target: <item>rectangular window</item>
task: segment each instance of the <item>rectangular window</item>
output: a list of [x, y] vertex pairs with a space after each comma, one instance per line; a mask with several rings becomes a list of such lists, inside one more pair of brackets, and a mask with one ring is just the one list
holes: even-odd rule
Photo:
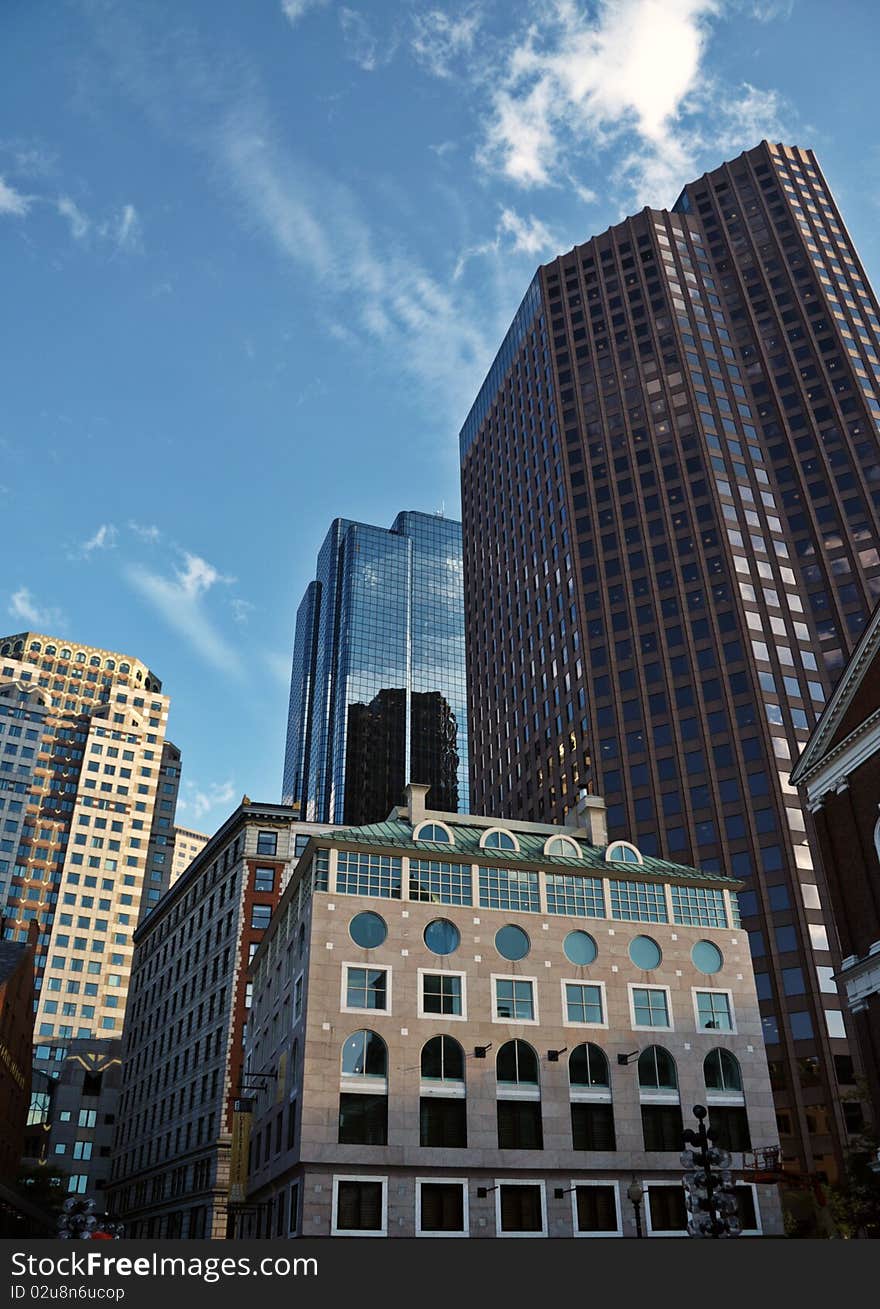
[[724, 928], [728, 926], [723, 891], [697, 887], [687, 887], [672, 885], [671, 890], [674, 923], [684, 925], [706, 927]]
[[541, 1106], [540, 1101], [528, 1100], [498, 1100], [497, 1105], [498, 1149], [523, 1149], [538, 1150], [543, 1149]]
[[668, 922], [664, 888], [662, 884], [631, 882], [612, 880], [610, 884], [611, 907], [612, 917], [619, 920], [653, 922]]
[[467, 1140], [466, 1099], [424, 1096], [420, 1100], [420, 1146], [427, 1147], [466, 1148]]
[[733, 1021], [729, 995], [725, 992], [705, 991], [696, 991], [697, 1026], [701, 1030], [733, 1031]]
[[504, 1021], [535, 1022], [535, 1013], [533, 981], [529, 979], [495, 978], [495, 1019]]
[[573, 1193], [576, 1234], [587, 1234], [606, 1235], [621, 1234], [621, 1228], [617, 1187], [611, 1183], [599, 1185], [576, 1185]]
[[338, 1139], [339, 1143], [366, 1145], [387, 1145], [387, 1096], [341, 1092], [340, 1097]]
[[257, 892], [272, 892], [275, 888], [275, 884], [276, 870], [271, 867], [256, 867], [254, 875], [254, 890]]
[[432, 903], [445, 903], [457, 905], [472, 905], [472, 881], [470, 865], [431, 860], [418, 860], [410, 859], [410, 900]]
[[462, 978], [460, 974], [422, 974], [422, 1008], [424, 1014], [441, 1014], [457, 1016], [463, 1016], [462, 989]]
[[645, 1151], [680, 1152], [683, 1148], [683, 1123], [680, 1105], [642, 1104], [641, 1111]]
[[542, 1184], [506, 1182], [499, 1184], [497, 1192], [497, 1229], [500, 1235], [546, 1235], [546, 1227], [544, 1192]]
[[388, 971], [384, 969], [373, 969], [348, 966], [346, 972], [345, 1007], [349, 1009], [378, 1010], [386, 1011], [388, 1007]]
[[277, 833], [273, 831], [259, 831], [257, 837], [257, 854], [263, 856], [275, 856], [277, 852]]
[[457, 1181], [417, 1182], [418, 1210], [417, 1232], [424, 1233], [462, 1235], [467, 1233], [467, 1192], [465, 1183]]
[[574, 1151], [616, 1151], [616, 1140], [612, 1105], [605, 1103], [575, 1102], [571, 1106], [572, 1142]]
[[336, 888], [339, 893], [397, 899], [401, 899], [402, 860], [398, 857], [385, 856], [339, 851], [337, 857], [337, 871]]
[[332, 1230], [333, 1235], [387, 1235], [387, 1216], [386, 1179], [334, 1178]]
[[560, 874], [548, 874], [546, 876], [547, 910], [549, 914], [580, 917], [605, 917], [605, 906], [602, 879]]
[[269, 905], [264, 905], [254, 904], [252, 908], [250, 924], [252, 928], [263, 930], [268, 927], [272, 912], [272, 907]]
[[743, 1152], [752, 1150], [747, 1113], [744, 1106], [731, 1106], [709, 1105], [708, 1127], [713, 1135], [713, 1143], [731, 1152]]
[[481, 907], [511, 910], [521, 912], [540, 912], [540, 903], [537, 872], [491, 868], [481, 866], [479, 870], [480, 902]]
[[647, 1190], [647, 1202], [646, 1206], [649, 1231], [653, 1235], [660, 1235], [672, 1233], [687, 1233], [687, 1212], [685, 1204], [684, 1188], [679, 1184], [674, 1185], [648, 1185]]
[[601, 1025], [605, 1022], [602, 1003], [602, 987], [584, 982], [565, 982], [565, 1016], [569, 1023], [589, 1023]]
[[666, 989], [631, 987], [632, 998], [633, 1026], [637, 1028], [662, 1028], [669, 1029], [671, 1025], [670, 1021], [668, 995]]

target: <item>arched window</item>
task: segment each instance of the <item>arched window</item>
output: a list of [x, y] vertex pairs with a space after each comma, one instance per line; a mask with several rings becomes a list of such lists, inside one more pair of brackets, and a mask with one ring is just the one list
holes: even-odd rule
[[527, 1041], [506, 1041], [499, 1051], [495, 1064], [495, 1074], [499, 1083], [506, 1082], [515, 1086], [538, 1086], [538, 1057]]
[[880, 821], [879, 819], [874, 831], [874, 840], [875, 850], [879, 860], [880, 858]]
[[617, 841], [608, 846], [605, 857], [607, 862], [621, 862], [639, 864], [643, 864], [643, 858], [640, 851], [631, 843], [623, 841]]
[[6, 643], [0, 649], [0, 653], [4, 656], [9, 656], [11, 649], [10, 643]]
[[582, 858], [582, 852], [576, 841], [567, 837], [551, 837], [545, 842], [544, 851], [545, 856], [552, 857], [573, 858], [578, 859]]
[[729, 1050], [722, 1048], [715, 1048], [708, 1053], [704, 1061], [704, 1077], [707, 1090], [728, 1093], [742, 1093], [743, 1087], [741, 1070], [738, 1060]]
[[100, 658], [94, 654], [89, 660], [89, 665], [96, 668], [100, 666]]
[[387, 1048], [383, 1039], [376, 1033], [365, 1028], [354, 1033], [345, 1041], [342, 1051], [342, 1077], [364, 1077], [387, 1078]]
[[519, 851], [519, 846], [517, 840], [513, 835], [504, 829], [498, 828], [493, 828], [485, 832], [481, 840], [481, 847], [487, 849], [510, 851]]
[[573, 1089], [597, 1088], [610, 1089], [610, 1074], [607, 1056], [599, 1047], [592, 1043], [584, 1043], [574, 1048], [569, 1057], [569, 1082]]
[[69, 660], [71, 657], [71, 649], [63, 648], [60, 652], [59, 658]]
[[421, 824], [414, 832], [414, 839], [440, 844], [454, 844], [452, 833], [444, 824], [430, 821]]
[[638, 1063], [639, 1085], [641, 1089], [651, 1091], [678, 1091], [676, 1064], [673, 1058], [665, 1048], [653, 1045], [641, 1052]]
[[105, 669], [109, 671], [115, 671], [116, 665], [114, 660], [108, 658], [104, 664]]
[[127, 663], [120, 663], [119, 670], [120, 674], [128, 674], [130, 671], [130, 665]]
[[85, 663], [85, 654], [81, 651], [77, 651], [74, 657], [75, 662], [80, 663]]
[[450, 1036], [442, 1035], [431, 1038], [424, 1044], [421, 1054], [421, 1078], [426, 1081], [463, 1084], [465, 1079], [464, 1053], [460, 1043]]
[[[33, 653], [37, 653], [41, 652], [42, 647], [40, 642], [30, 642], [29, 651]], [[5, 653], [5, 647], [4, 650]]]

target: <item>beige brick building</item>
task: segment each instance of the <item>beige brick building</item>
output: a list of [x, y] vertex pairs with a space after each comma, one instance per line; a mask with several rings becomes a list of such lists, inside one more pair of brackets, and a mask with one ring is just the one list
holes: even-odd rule
[[708, 1103], [713, 1129], [731, 1151], [744, 1232], [781, 1234], [777, 1188], [749, 1180], [749, 1151], [778, 1144], [773, 1105], [747, 939], [740, 926], [733, 880], [645, 857], [625, 842], [606, 843], [603, 801], [583, 795], [573, 829], [424, 811], [424, 787], [409, 787], [407, 801], [387, 822], [315, 837], [284, 894], [253, 964], [253, 991], [239, 1140], [249, 1139], [247, 1200], [235, 1224], [240, 1234], [321, 1236], [332, 1235], [610, 1236], [635, 1234], [635, 1209], [626, 1192], [635, 1179], [644, 1196], [639, 1211], [648, 1235], [682, 1233], [686, 1222], [679, 1160], [682, 1127], [695, 1125], [691, 1107]]

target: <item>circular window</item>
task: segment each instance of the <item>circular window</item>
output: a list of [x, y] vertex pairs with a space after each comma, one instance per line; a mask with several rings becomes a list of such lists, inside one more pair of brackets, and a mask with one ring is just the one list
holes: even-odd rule
[[597, 958], [597, 948], [596, 943], [592, 937], [584, 931], [577, 930], [571, 932], [566, 936], [563, 948], [567, 959], [575, 965], [586, 965], [592, 963]]
[[629, 948], [629, 954], [632, 961], [639, 969], [646, 971], [654, 969], [659, 966], [662, 956], [660, 948], [652, 938], [645, 936], [636, 936], [631, 942]]
[[691, 956], [694, 966], [702, 973], [708, 975], [717, 973], [723, 965], [723, 957], [721, 952], [715, 944], [707, 940], [701, 940], [694, 944], [691, 952]]
[[378, 914], [371, 912], [362, 912], [352, 919], [349, 928], [350, 935], [355, 944], [367, 949], [375, 948], [383, 944], [387, 935], [387, 927], [385, 921]]
[[498, 930], [495, 937], [495, 947], [499, 954], [504, 958], [511, 961], [517, 961], [523, 958], [530, 952], [530, 941], [526, 932], [518, 926], [509, 924]]
[[460, 932], [454, 923], [445, 919], [437, 919], [428, 924], [424, 932], [424, 940], [429, 950], [438, 955], [447, 955], [453, 953], [458, 947], [460, 943]]

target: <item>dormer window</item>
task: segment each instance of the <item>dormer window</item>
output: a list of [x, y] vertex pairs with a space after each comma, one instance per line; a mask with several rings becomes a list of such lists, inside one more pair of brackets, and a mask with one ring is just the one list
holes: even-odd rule
[[515, 837], [506, 830], [498, 828], [488, 829], [481, 841], [482, 848], [487, 849], [507, 851], [519, 851], [519, 846]]
[[582, 852], [576, 841], [567, 837], [554, 836], [549, 838], [545, 844], [544, 853], [547, 857], [582, 858]]
[[617, 841], [608, 846], [605, 857], [607, 862], [621, 862], [633, 864], [644, 864], [642, 853], [633, 845], [624, 841]]
[[443, 823], [429, 821], [421, 824], [414, 833], [414, 839], [439, 844], [454, 844], [454, 840], [451, 832]]

